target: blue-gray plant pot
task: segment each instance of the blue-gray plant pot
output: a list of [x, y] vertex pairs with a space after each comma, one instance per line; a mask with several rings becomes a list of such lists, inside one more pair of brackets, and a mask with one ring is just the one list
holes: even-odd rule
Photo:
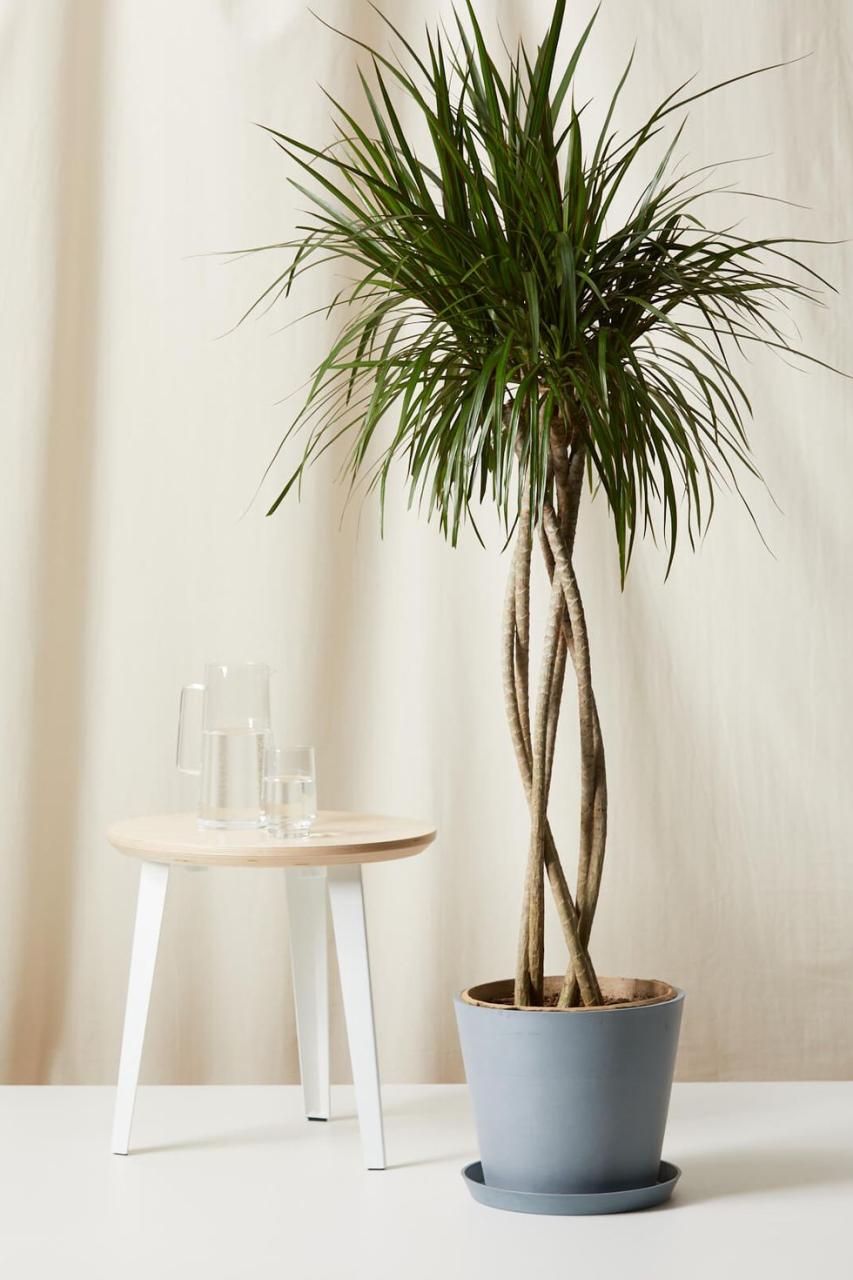
[[[514, 987], [511, 981], [484, 984], [464, 992], [455, 1001], [461, 1046], [474, 1109], [484, 1179], [488, 1186], [522, 1192], [590, 1194], [630, 1190], [654, 1184], [658, 1176], [685, 993], [654, 980], [600, 979], [604, 995], [627, 1003], [567, 1010], [507, 1008]], [[546, 993], [559, 990], [561, 978], [545, 979]]]

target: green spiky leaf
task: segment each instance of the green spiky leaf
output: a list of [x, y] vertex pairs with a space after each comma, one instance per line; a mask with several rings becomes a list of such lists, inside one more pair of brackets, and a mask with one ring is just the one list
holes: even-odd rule
[[[390, 472], [399, 463], [410, 492], [454, 543], [475, 502], [493, 501], [506, 531], [516, 521], [520, 494], [529, 493], [533, 521], [538, 521], [550, 485], [549, 434], [556, 425], [586, 448], [591, 481], [611, 506], [623, 579], [638, 532], [660, 533], [672, 559], [680, 530], [693, 545], [714, 510], [714, 486], [729, 483], [739, 494], [738, 472], [756, 472], [748, 448], [749, 401], [741, 383], [740, 353], [751, 344], [803, 356], [788, 340], [778, 317], [793, 300], [813, 300], [824, 280], [797, 258], [799, 240], [743, 238], [705, 223], [701, 208], [710, 166], [682, 175], [672, 166], [688, 104], [757, 71], [692, 93], [682, 84], [621, 141], [612, 124], [633, 56], [610, 96], [601, 130], [589, 141], [574, 103], [574, 76], [595, 19], [562, 62], [558, 54], [567, 5], [558, 0], [537, 53], [492, 54], [471, 2], [466, 0], [452, 44], [442, 30], [428, 31], [420, 51], [385, 18], [398, 47], [393, 59], [354, 40], [370, 59], [361, 76], [365, 121], [333, 100], [338, 136], [322, 151], [271, 129], [275, 141], [303, 176], [292, 184], [311, 201], [310, 221], [288, 245], [293, 258], [255, 305], [277, 300], [311, 267], [330, 260], [348, 263], [355, 277], [329, 304], [345, 316], [340, 332], [310, 380], [304, 404], [286, 436], [303, 435], [303, 452], [272, 510], [320, 455], [338, 440], [349, 442], [342, 470], [353, 484], [363, 474], [384, 502]], [[429, 143], [420, 153], [412, 142], [412, 116], [420, 116]], [[632, 209], [616, 219], [628, 189], [642, 191]]]

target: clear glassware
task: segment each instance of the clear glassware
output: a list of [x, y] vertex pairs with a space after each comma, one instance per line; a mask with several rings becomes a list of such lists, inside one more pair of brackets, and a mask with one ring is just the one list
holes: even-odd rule
[[315, 755], [313, 747], [280, 747], [270, 744], [265, 751], [264, 780], [264, 803], [268, 832], [273, 836], [308, 835], [317, 815], [317, 797]]
[[270, 667], [259, 663], [210, 664], [205, 667], [205, 683], [186, 686], [181, 693], [176, 764], [180, 771], [200, 777], [199, 826], [206, 828], [257, 828], [265, 825], [266, 818], [263, 807], [264, 753], [271, 740], [270, 693]]

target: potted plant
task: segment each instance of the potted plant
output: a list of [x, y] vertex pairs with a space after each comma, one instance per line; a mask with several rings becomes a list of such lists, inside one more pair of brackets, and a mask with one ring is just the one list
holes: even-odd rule
[[[383, 501], [392, 468], [399, 463], [411, 497], [455, 544], [475, 502], [493, 502], [512, 546], [503, 634], [504, 692], [511, 735], [530, 813], [515, 977], [466, 990], [457, 1001], [458, 1023], [483, 1160], [467, 1172], [474, 1193], [492, 1203], [547, 1212], [607, 1211], [644, 1205], [669, 1194], [678, 1171], [659, 1164], [684, 995], [664, 982], [598, 976], [589, 947], [608, 834], [604, 741], [592, 681], [589, 637], [574, 561], [575, 531], [589, 492], [609, 505], [623, 583], [638, 531], [662, 535], [671, 563], [679, 534], [693, 544], [711, 516], [718, 481], [737, 489], [740, 470], [756, 474], [745, 433], [751, 409], [733, 357], [749, 343], [794, 352], [779, 322], [778, 303], [813, 297], [817, 277], [796, 258], [791, 243], [706, 225], [701, 213], [707, 171], [680, 172], [673, 159], [687, 105], [714, 90], [671, 92], [639, 126], [617, 135], [612, 122], [629, 63], [590, 142], [573, 98], [573, 80], [592, 22], [567, 57], [559, 54], [566, 2], [557, 0], [538, 52], [492, 55], [470, 0], [452, 38], [436, 30], [417, 49], [389, 22], [401, 60], [367, 48], [371, 72], [362, 75], [367, 124], [333, 101], [337, 138], [324, 150], [270, 129], [281, 150], [309, 175], [310, 220], [286, 246], [293, 254], [262, 298], [276, 298], [317, 262], [339, 259], [355, 267], [355, 277], [328, 304], [343, 319], [339, 334], [315, 372], [290, 433], [303, 432], [303, 452], [271, 512], [330, 444], [348, 443], [342, 470], [351, 481], [364, 475]], [[571, 888], [547, 815], [566, 670], [577, 679], [581, 784], [578, 877]], [[531, 697], [530, 581], [534, 563], [549, 592], [535, 695]], [[552, 893], [569, 958], [562, 976], [542, 972], [545, 892]], [[399, 103], [415, 113], [428, 145], [416, 149]]]

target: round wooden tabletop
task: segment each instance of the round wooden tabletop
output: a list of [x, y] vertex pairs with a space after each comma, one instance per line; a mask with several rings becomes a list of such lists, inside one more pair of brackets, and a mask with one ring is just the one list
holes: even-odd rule
[[229, 830], [199, 828], [197, 813], [170, 814], [123, 820], [111, 826], [107, 833], [108, 842], [123, 853], [147, 861], [205, 866], [255, 866], [259, 867], [316, 866], [346, 863], [366, 863], [403, 858], [419, 853], [435, 839], [436, 831], [426, 823], [409, 819], [335, 811], [320, 811], [310, 834], [299, 837], [273, 837], [263, 829]]

